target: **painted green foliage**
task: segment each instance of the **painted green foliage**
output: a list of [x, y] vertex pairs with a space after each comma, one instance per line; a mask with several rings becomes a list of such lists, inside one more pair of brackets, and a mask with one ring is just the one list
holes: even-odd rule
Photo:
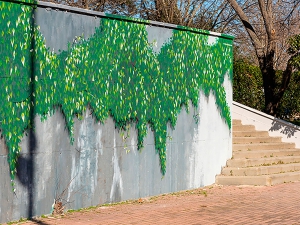
[[198, 30], [185, 31], [174, 29], [172, 38], [163, 46], [158, 54], [154, 53], [152, 46], [148, 41], [147, 37], [146, 24], [129, 22], [111, 18], [103, 18], [100, 25], [92, 36], [87, 41], [83, 38], [75, 44], [69, 45], [68, 49], [57, 54], [49, 50], [45, 45], [44, 39], [35, 26], [33, 33], [30, 21], [32, 11], [31, 7], [1, 2], [1, 17], [0, 26], [1, 30], [0, 79], [1, 97], [2, 101], [0, 112], [1, 129], [9, 151], [8, 158], [13, 179], [15, 174], [17, 157], [20, 150], [19, 144], [26, 129], [30, 126], [33, 115], [41, 115], [45, 120], [52, 112], [60, 107], [65, 117], [67, 127], [73, 141], [73, 120], [74, 114], [80, 116], [86, 107], [90, 107], [97, 121], [103, 122], [111, 115], [115, 121], [116, 127], [124, 129], [127, 124], [135, 124], [138, 134], [138, 149], [143, 148], [143, 140], [147, 133], [147, 124], [151, 127], [155, 135], [155, 147], [160, 156], [161, 170], [164, 175], [166, 168], [166, 154], [167, 122], [175, 126], [178, 114], [184, 105], [188, 105], [190, 99], [194, 107], [198, 105], [199, 93], [201, 89], [207, 95], [212, 91], [216, 98], [216, 104], [230, 129], [231, 124], [230, 111], [226, 101], [226, 93], [222, 85], [226, 72], [232, 77], [232, 39], [218, 38], [215, 44], [208, 45], [208, 35], [200, 34]]
[[0, 114], [0, 122], [2, 133], [6, 141], [6, 144], [9, 151], [9, 162], [11, 174], [13, 180], [15, 174], [17, 157], [20, 150], [19, 144], [22, 138], [25, 129], [29, 126], [30, 110], [31, 106], [30, 101], [30, 92], [31, 84], [30, 80], [31, 68], [32, 63], [30, 50], [31, 48], [31, 11], [29, 7], [19, 5], [10, 3], [0, 2], [0, 85], [0, 97], [1, 101]]

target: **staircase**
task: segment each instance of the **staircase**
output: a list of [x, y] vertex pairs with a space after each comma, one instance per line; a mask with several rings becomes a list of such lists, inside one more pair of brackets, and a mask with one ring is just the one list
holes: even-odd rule
[[233, 155], [231, 159], [227, 161], [227, 166], [223, 169], [221, 175], [216, 176], [216, 183], [223, 185], [271, 185], [300, 180], [300, 149], [296, 149], [294, 143], [282, 143], [280, 137], [270, 137], [267, 131], [256, 131], [254, 125], [242, 125], [240, 120], [233, 120]]

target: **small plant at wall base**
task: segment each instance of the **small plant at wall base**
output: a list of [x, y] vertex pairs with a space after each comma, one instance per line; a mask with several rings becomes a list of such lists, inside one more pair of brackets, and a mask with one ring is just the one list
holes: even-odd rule
[[[100, 25], [89, 39], [82, 39], [58, 54], [51, 51], [46, 47], [44, 38], [37, 27], [31, 23], [32, 8], [28, 6], [1, 2], [0, 7], [0, 26], [1, 30], [0, 34], [1, 42], [0, 62], [6, 62], [1, 65], [0, 88], [5, 91], [0, 94], [3, 103], [0, 112], [1, 129], [9, 151], [8, 158], [12, 180], [15, 176], [17, 159], [20, 149], [19, 144], [25, 131], [31, 123], [30, 111], [46, 120], [59, 107], [64, 115], [71, 142], [74, 140], [73, 134], [74, 116], [80, 116], [89, 105], [96, 120], [103, 123], [110, 115], [114, 120], [117, 128], [125, 128], [130, 124], [135, 124], [138, 134], [138, 149], [143, 148], [143, 141], [147, 133], [147, 124], [154, 131], [155, 147], [159, 155], [162, 174], [166, 173], [166, 157], [167, 123], [175, 127], [178, 115], [184, 105], [188, 105], [190, 100], [193, 106], [198, 107], [200, 89], [208, 96], [211, 92], [215, 97], [218, 110], [230, 129], [231, 125], [230, 112], [223, 83], [226, 74], [232, 79], [232, 38], [227, 36], [221, 37], [209, 37], [216, 41], [209, 45], [208, 36], [195, 29], [183, 30], [174, 29], [172, 38], [163, 45], [159, 53], [154, 52], [152, 46], [148, 43], [147, 22], [139, 23], [123, 21], [119, 19], [102, 18]], [[34, 42], [34, 49], [30, 47]]]

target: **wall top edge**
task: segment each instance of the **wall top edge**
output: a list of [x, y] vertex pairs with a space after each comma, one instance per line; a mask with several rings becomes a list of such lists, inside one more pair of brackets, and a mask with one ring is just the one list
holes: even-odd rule
[[219, 33], [205, 30], [188, 27], [173, 24], [154, 21], [141, 19], [122, 16], [118, 15], [106, 14], [102, 12], [94, 11], [65, 5], [52, 3], [48, 2], [38, 1], [34, 3], [30, 2], [26, 2], [26, 0], [0, 0], [1, 1], [10, 2], [20, 4], [35, 6], [42, 8], [52, 8], [50, 9], [65, 11], [80, 14], [99, 17], [106, 18], [114, 19], [131, 22], [144, 24], [147, 25], [167, 28], [180, 30], [185, 31], [189, 31], [195, 33], [201, 34], [218, 37], [226, 39], [233, 40], [234, 38], [235, 37], [228, 34]]
[[300, 127], [294, 124], [290, 123], [286, 121], [275, 117], [267, 114], [263, 112], [257, 110], [249, 107], [240, 103], [233, 101], [232, 100], [232, 104], [238, 107], [248, 111], [256, 114], [265, 118], [273, 121], [280, 122], [280, 123], [285, 125], [286, 126], [291, 127], [295, 129], [300, 130]]

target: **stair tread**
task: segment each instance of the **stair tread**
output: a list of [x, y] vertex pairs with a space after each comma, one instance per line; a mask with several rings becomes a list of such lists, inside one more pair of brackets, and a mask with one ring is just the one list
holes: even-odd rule
[[268, 132], [266, 131], [233, 131], [233, 137], [270, 137]]
[[277, 165], [264, 166], [246, 167], [241, 168], [239, 167], [229, 167], [223, 168], [222, 173], [222, 175], [238, 176], [242, 176], [244, 175], [248, 176], [251, 175], [255, 176], [271, 174], [276, 174], [284, 172], [300, 171], [300, 163], [291, 163], [289, 164], [283, 164], [279, 166]]
[[280, 137], [268, 137], [270, 136], [264, 137], [244, 137], [237, 136], [233, 137], [233, 144], [241, 144], [258, 143], [280, 143], [282, 138]]
[[[281, 152], [300, 152], [300, 149], [293, 148], [291, 149], [274, 149], [273, 151], [274, 153]], [[246, 152], [250, 152], [247, 150], [235, 150], [233, 151], [234, 155], [235, 153]], [[270, 150], [255, 150], [257, 151], [252, 151], [258, 153], [262, 152], [269, 153], [270, 153]]]
[[268, 138], [273, 139], [274, 138], [275, 139], [280, 138], [281, 140], [281, 137], [276, 136], [262, 137], [253, 137], [249, 136], [251, 137], [234, 137], [234, 139], [242, 139], [246, 138], [251, 140], [252, 139], [267, 139]]
[[295, 145], [294, 143], [286, 142], [282, 142], [276, 143], [272, 142], [270, 143], [247, 143], [235, 144], [232, 145], [236, 146], [245, 146], [243, 145], [252, 146], [260, 145], [262, 146], [266, 146], [273, 145], [271, 146], [275, 145], [273, 146], [284, 145]]
[[300, 171], [297, 171], [293, 172], [288, 172], [276, 174], [267, 175], [251, 176], [239, 176], [217, 175], [216, 180], [218, 184], [229, 185], [266, 185], [268, 186], [280, 183], [295, 181], [296, 181], [300, 180]]
[[275, 174], [270, 174], [255, 176], [238, 176], [222, 175], [223, 174], [217, 175], [221, 177], [226, 177], [235, 178], [239, 177], [243, 178], [244, 177], [250, 178], [265, 177], [263, 178], [268, 177], [282, 177], [290, 175], [294, 175], [299, 174], [300, 176], [300, 171], [295, 171], [291, 172], [287, 172]]
[[286, 156], [270, 157], [254, 158], [236, 158], [238, 159], [234, 158], [229, 160], [230, 161], [252, 161], [256, 160], [263, 161], [261, 160], [270, 161], [276, 161], [282, 159], [300, 159], [300, 155], [298, 156]]
[[271, 150], [273, 151], [268, 150], [264, 150], [246, 151], [248, 150], [234, 151], [233, 154], [233, 158], [236, 159], [241, 159], [245, 158], [249, 159], [256, 158], [275, 158], [283, 156], [298, 156], [300, 155], [300, 151], [298, 150], [291, 149], [288, 149], [284, 150]]
[[280, 156], [276, 157], [270, 157], [254, 158], [250, 158], [248, 159], [244, 158], [240, 158], [236, 159], [234, 158], [227, 161], [227, 166], [231, 167], [235, 167], [234, 166], [243, 168], [257, 166], [262, 166], [275, 165], [279, 165], [277, 166], [284, 164], [296, 163], [300, 162], [300, 156]]
[[[261, 166], [245, 167], [241, 168], [235, 167], [226, 167], [223, 169], [236, 169], [234, 168], [239, 169], [252, 169], [254, 170], [262, 167], [267, 168], [279, 167], [277, 166], [279, 165], [271, 165], [269, 166]], [[295, 163], [283, 164], [280, 166], [285, 167], [299, 165], [300, 165], [300, 161], [299, 163]]]

